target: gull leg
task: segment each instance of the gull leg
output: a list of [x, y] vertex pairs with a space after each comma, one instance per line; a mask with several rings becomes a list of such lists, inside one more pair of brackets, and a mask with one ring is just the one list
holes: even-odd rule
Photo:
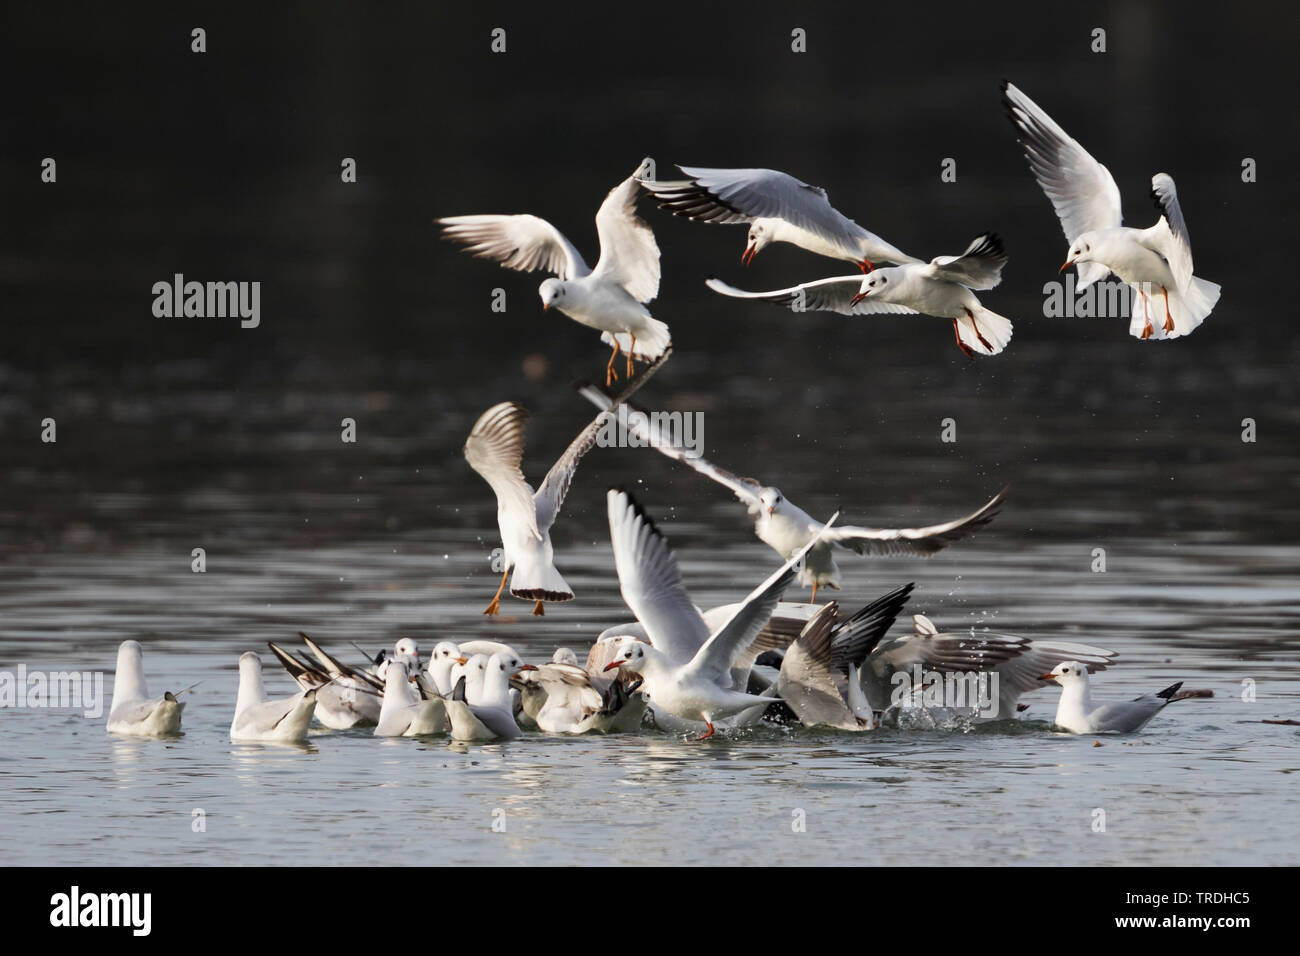
[[968, 307], [965, 310], [971, 320], [972, 326], [980, 343], [992, 353], [993, 347], [983, 336], [977, 326], [973, 312]]
[[952, 320], [956, 341], [959, 348], [968, 358], [974, 358], [974, 351], [961, 340], [958, 324], [958, 319], [954, 317]]
[[543, 601], [537, 600], [534, 608], [532, 612], [533, 616], [544, 616], [545, 614]]
[[482, 613], [486, 615], [495, 615], [499, 613], [499, 600], [505, 586], [509, 573], [509, 567], [503, 573], [501, 581], [497, 592], [489, 605]]
[[634, 334], [631, 338], [631, 344], [629, 350], [626, 351], [626, 377], [630, 380], [634, 374], [633, 357], [633, 353], [635, 348], [636, 340]]
[[874, 270], [874, 265], [869, 260], [865, 258], [859, 261], [858, 265], [862, 273], [866, 274]]
[[620, 352], [620, 347], [616, 336], [612, 336], [614, 343], [613, 351], [607, 365], [606, 380], [606, 387], [618, 378], [614, 369], [614, 363]]
[[1163, 329], [1167, 332], [1175, 331], [1175, 327], [1170, 313], [1167, 288], [1162, 285], [1162, 292], [1164, 296], [1166, 311], [1166, 317]]
[[1148, 303], [1144, 292], [1139, 289], [1139, 295], [1142, 299], [1146, 321], [1141, 337], [1144, 340], [1149, 339], [1153, 332], [1153, 328], [1150, 320]]
[[705, 719], [705, 722], [708, 729], [707, 732], [693, 739], [696, 742], [708, 739], [715, 734], [715, 729], [710, 720]]
[[810, 603], [815, 604], [816, 600], [817, 591], [818, 591], [819, 582], [814, 581]]

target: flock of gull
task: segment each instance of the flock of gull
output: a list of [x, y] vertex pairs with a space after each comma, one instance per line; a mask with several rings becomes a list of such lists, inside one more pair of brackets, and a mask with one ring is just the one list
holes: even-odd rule
[[[585, 655], [560, 647], [547, 662], [528, 663], [508, 644], [484, 640], [438, 643], [426, 659], [411, 638], [349, 666], [304, 633], [301, 648], [268, 647], [300, 689], [291, 696], [269, 700], [257, 652], [241, 655], [231, 740], [302, 743], [311, 731], [372, 727], [378, 736], [447, 735], [462, 742], [512, 739], [528, 731], [556, 734], [633, 733], [645, 728], [703, 738], [765, 721], [855, 732], [890, 726], [968, 726], [980, 721], [1017, 719], [1027, 707], [1019, 698], [1051, 682], [1062, 687], [1054, 725], [1074, 734], [1134, 732], [1174, 700], [1211, 695], [1176, 685], [1132, 700], [1100, 702], [1091, 697], [1090, 675], [1113, 665], [1116, 653], [1097, 646], [976, 631], [944, 632], [923, 614], [913, 615], [911, 634], [889, 635], [915, 586], [906, 584], [852, 612], [835, 601], [817, 605], [818, 590], [841, 588], [839, 559], [847, 554], [927, 556], [978, 531], [998, 515], [1006, 489], [966, 517], [919, 528], [871, 528], [815, 519], [772, 486], [729, 472], [674, 442], [631, 398], [672, 355], [670, 330], [646, 308], [660, 288], [659, 249], [635, 204], [644, 191], [670, 212], [704, 222], [748, 225], [745, 265], [773, 241], [855, 264], [860, 271], [769, 292], [744, 292], [713, 278], [708, 287], [728, 297], [769, 301], [798, 311], [827, 310], [848, 314], [925, 314], [951, 320], [958, 346], [967, 354], [998, 355], [1012, 338], [1012, 322], [982, 306], [974, 294], [997, 287], [1008, 256], [995, 233], [980, 234], [961, 255], [917, 260], [839, 213], [822, 190], [774, 170], [680, 167], [685, 179], [659, 181], [649, 159], [610, 192], [595, 216], [602, 254], [593, 269], [554, 225], [533, 215], [469, 215], [440, 219], [447, 238], [510, 269], [553, 273], [538, 289], [543, 304], [599, 331], [611, 349], [603, 387], [584, 383], [578, 389], [598, 410], [534, 489], [521, 471], [527, 410], [515, 402], [498, 403], [479, 416], [464, 445], [464, 457], [495, 493], [503, 559], [499, 586], [484, 614], [497, 615], [505, 590], [543, 616], [547, 605], [576, 597], [556, 566], [551, 534], [578, 466], [622, 406], [642, 413], [618, 419], [646, 445], [725, 487], [746, 507], [758, 538], [776, 552], [782, 564], [738, 602], [703, 610], [692, 601], [670, 543], [641, 504], [622, 488], [607, 491], [608, 523], [621, 594], [634, 619], [605, 629]], [[1070, 246], [1063, 269], [1076, 265], [1081, 288], [1113, 273], [1135, 291], [1131, 335], [1156, 340], [1188, 335], [1210, 314], [1220, 288], [1192, 274], [1191, 247], [1172, 178], [1161, 172], [1151, 179], [1159, 220], [1147, 230], [1121, 226], [1120, 196], [1111, 174], [1016, 86], [1003, 84], [1004, 102], [1035, 177], [1054, 205]], [[184, 693], [149, 697], [139, 642], [120, 645], [108, 731], [137, 737], [179, 733]], [[959, 681], [974, 677], [980, 693], [953, 699]], [[785, 600], [792, 586], [812, 588], [807, 602]]]

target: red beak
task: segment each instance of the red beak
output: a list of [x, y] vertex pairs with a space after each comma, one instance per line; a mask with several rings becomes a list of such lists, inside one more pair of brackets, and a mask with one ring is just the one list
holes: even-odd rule
[[1054, 681], [1057, 675], [1051, 673], [1047, 673], [1049, 674], [1040, 675], [1039, 679], [1046, 681]]
[[620, 667], [624, 661], [617, 660], [611, 662], [604, 667], [602, 671], [608, 671]]
[[865, 292], [860, 292], [855, 294], [851, 300], [851, 306], [855, 306], [868, 296]]
[[742, 264], [749, 266], [752, 262], [752, 260], [756, 254], [757, 250], [756, 244], [749, 244], [742, 256]]
[[1067, 260], [1060, 268], [1057, 272], [1062, 273], [1074, 264], [1072, 260]]

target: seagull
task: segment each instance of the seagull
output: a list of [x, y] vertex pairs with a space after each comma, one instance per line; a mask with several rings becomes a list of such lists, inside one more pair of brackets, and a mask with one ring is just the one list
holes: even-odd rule
[[538, 667], [524, 693], [524, 707], [539, 730], [549, 733], [580, 734], [592, 731], [603, 733], [627, 732], [639, 727], [647, 705], [645, 696], [636, 692], [641, 682], [634, 679], [627, 685], [619, 674], [612, 679], [579, 666], [576, 653], [567, 648], [558, 648], [551, 661]]
[[830, 204], [826, 190], [808, 184], [788, 174], [770, 169], [719, 169], [679, 166], [688, 179], [673, 181], [641, 180], [641, 186], [654, 195], [663, 209], [699, 221], [726, 224], [749, 223], [747, 245], [741, 261], [746, 265], [770, 242], [788, 242], [816, 254], [855, 263], [865, 273], [881, 262], [902, 264], [919, 262], [843, 215]]
[[492, 259], [511, 269], [530, 272], [539, 269], [556, 274], [538, 287], [544, 310], [554, 307], [583, 325], [602, 331], [602, 341], [614, 347], [606, 371], [606, 385], [618, 377], [614, 364], [621, 350], [626, 356], [626, 376], [632, 377], [634, 357], [648, 362], [661, 357], [670, 346], [669, 326], [653, 317], [644, 305], [657, 297], [660, 280], [660, 254], [652, 230], [635, 212], [639, 173], [651, 164], [646, 158], [636, 172], [609, 192], [595, 217], [602, 252], [594, 270], [588, 267], [574, 246], [550, 222], [532, 215], [468, 215], [439, 219], [446, 238], [467, 248], [476, 257]]
[[[512, 571], [511, 596], [534, 601], [533, 615], [544, 616], [544, 602], [569, 602], [575, 595], [553, 564], [553, 551], [549, 531], [558, 515], [581, 458], [593, 447], [610, 417], [602, 410], [578, 435], [551, 468], [536, 493], [524, 478], [521, 470], [527, 409], [515, 402], [501, 402], [485, 411], [474, 425], [462, 452], [472, 468], [489, 483], [497, 497], [497, 519], [503, 545], [504, 558], [500, 588], [483, 614], [499, 614], [499, 598]], [[609, 402], [611, 408], [630, 396], [658, 370], [666, 359], [664, 355]]]
[[[1121, 197], [1112, 174], [1016, 86], [1003, 81], [1003, 102], [1037, 181], [1052, 202], [1070, 246], [1062, 272], [1072, 265], [1078, 266], [1079, 290], [1114, 273], [1135, 292], [1144, 305], [1141, 318], [1134, 305], [1129, 334], [1144, 340], [1180, 337], [1194, 331], [1212, 311], [1220, 295], [1220, 286], [1194, 276], [1191, 246], [1173, 180], [1166, 172], [1153, 175], [1151, 196], [1161, 218], [1147, 230], [1122, 226]], [[1152, 325], [1150, 297], [1158, 292], [1163, 297], [1164, 319], [1161, 325]]]
[[1114, 701], [1098, 704], [1092, 700], [1089, 687], [1088, 670], [1081, 662], [1069, 661], [1059, 664], [1049, 672], [1041, 675], [1041, 680], [1057, 682], [1063, 689], [1054, 722], [1058, 727], [1075, 734], [1108, 733], [1125, 733], [1138, 731], [1170, 703], [1176, 700], [1214, 697], [1211, 690], [1180, 691], [1183, 682], [1176, 683], [1155, 694], [1147, 694], [1129, 701]]
[[778, 679], [778, 694], [806, 727], [824, 726], [851, 731], [873, 730], [879, 725], [861, 687], [859, 673], [866, 658], [889, 630], [915, 585], [909, 584], [892, 591], [868, 605], [847, 620], [839, 620], [839, 605], [832, 601], [819, 608], [804, 626], [798, 638], [784, 655]]
[[315, 708], [316, 690], [304, 690], [290, 697], [268, 701], [262, 680], [262, 664], [259, 656], [250, 650], [240, 656], [239, 663], [240, 677], [238, 695], [230, 731], [231, 741], [266, 741], [296, 743], [305, 742]]
[[742, 602], [740, 609], [719, 629], [712, 631], [686, 591], [676, 560], [664, 537], [639, 505], [625, 490], [610, 489], [606, 497], [616, 566], [623, 600], [646, 630], [650, 643], [627, 639], [605, 670], [621, 669], [641, 675], [653, 705], [674, 717], [703, 722], [708, 730], [697, 739], [707, 739], [715, 734], [714, 720], [766, 705], [776, 699], [745, 693], [735, 681], [733, 668], [758, 637], [796, 573], [796, 565], [818, 538], [811, 539]]
[[[833, 552], [848, 549], [863, 555], [903, 555], [928, 556], [988, 525], [1000, 509], [1007, 493], [1006, 487], [975, 512], [954, 521], [926, 527], [887, 529], [844, 525], [826, 530], [814, 545], [798, 575], [799, 585], [813, 587], [813, 602], [820, 587], [840, 588], [840, 571]], [[786, 560], [815, 538], [823, 525], [786, 498], [777, 487], [763, 485], [751, 478], [742, 478], [665, 439], [652, 416], [628, 402], [628, 409], [640, 413], [627, 415], [626, 425], [663, 454], [681, 462], [732, 491], [745, 506], [755, 522], [756, 536]], [[580, 393], [599, 408], [613, 408], [613, 401], [598, 388], [586, 382], [578, 387]]]
[[454, 689], [454, 681], [450, 680], [451, 668], [458, 663], [463, 665], [467, 661], [458, 645], [450, 642], [441, 642], [436, 645], [428, 662], [425, 673], [437, 694], [444, 698], [450, 697]]
[[517, 737], [522, 734], [513, 714], [509, 682], [511, 676], [507, 655], [495, 654], [489, 657], [477, 653], [463, 665], [464, 673], [458, 677], [452, 698], [446, 702], [447, 715], [451, 723], [451, 737], [463, 741], [479, 741]]
[[951, 319], [958, 347], [968, 356], [1001, 354], [1013, 335], [1012, 321], [983, 307], [972, 290], [983, 291], [997, 287], [1008, 258], [997, 234], [985, 233], [975, 238], [960, 256], [938, 256], [928, 263], [914, 262], [875, 270], [865, 276], [854, 275], [826, 278], [783, 289], [764, 292], [746, 292], [713, 277], [705, 282], [714, 291], [733, 298], [766, 300], [798, 312], [831, 311], [848, 315], [879, 314], [922, 314]]
[[180, 733], [182, 711], [185, 705], [178, 699], [179, 693], [165, 692], [161, 698], [149, 698], [143, 667], [141, 645], [136, 640], [126, 640], [119, 646], [114, 681], [114, 690], [106, 729], [110, 733], [128, 736], [149, 737], [173, 736]]
[[447, 713], [444, 700], [438, 696], [422, 699], [411, 683], [406, 663], [400, 660], [393, 660], [388, 662], [381, 714], [373, 734], [379, 736], [412, 736], [444, 733], [448, 728]]
[[297, 658], [274, 642], [268, 642], [268, 647], [301, 689], [317, 692], [315, 716], [325, 727], [338, 730], [375, 725], [380, 718], [383, 683], [372, 675], [343, 665], [330, 656], [306, 635], [299, 633], [323, 667], [305, 658]]

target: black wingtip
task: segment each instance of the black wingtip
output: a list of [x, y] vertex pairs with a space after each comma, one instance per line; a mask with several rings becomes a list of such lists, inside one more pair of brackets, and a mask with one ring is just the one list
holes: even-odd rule
[[652, 534], [660, 537], [664, 537], [655, 521], [638, 500], [625, 486], [610, 487], [609, 491], [620, 493], [626, 496], [627, 500], [635, 515], [647, 525]]

